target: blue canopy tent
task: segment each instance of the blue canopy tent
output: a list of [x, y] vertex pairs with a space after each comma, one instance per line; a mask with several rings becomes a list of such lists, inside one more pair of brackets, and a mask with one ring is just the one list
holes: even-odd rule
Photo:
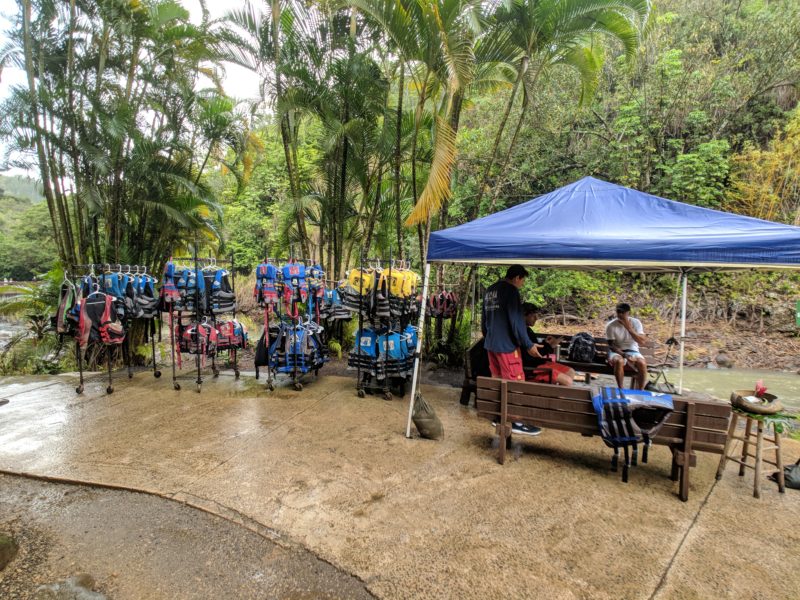
[[[750, 269], [800, 269], [800, 228], [677, 202], [586, 176], [573, 183], [506, 210], [455, 227], [431, 233], [423, 284], [423, 297], [427, 297], [430, 263], [512, 264], [579, 270], [617, 270], [647, 272], [677, 272], [682, 274], [682, 283], [679, 391], [682, 391], [686, 306], [686, 277], [689, 272]], [[413, 376], [411, 403], [413, 407], [418, 374], [416, 368]], [[424, 323], [424, 305], [419, 323]], [[410, 436], [410, 408], [407, 432]]]

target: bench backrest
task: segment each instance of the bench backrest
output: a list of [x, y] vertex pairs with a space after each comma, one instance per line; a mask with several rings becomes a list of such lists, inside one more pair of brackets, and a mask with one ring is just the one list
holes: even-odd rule
[[[577, 432], [588, 435], [599, 435], [597, 419], [592, 403], [592, 390], [582, 387], [568, 387], [537, 383], [507, 381], [507, 408], [509, 421], [520, 421], [545, 427]], [[731, 412], [730, 404], [714, 401], [673, 397], [674, 411], [653, 441], [658, 444], [677, 445], [685, 442], [688, 420], [693, 421], [692, 434], [692, 443], [699, 450], [720, 452], [725, 443]], [[501, 400], [501, 380], [484, 377], [477, 377], [477, 407], [479, 416], [496, 420], [500, 414]]]

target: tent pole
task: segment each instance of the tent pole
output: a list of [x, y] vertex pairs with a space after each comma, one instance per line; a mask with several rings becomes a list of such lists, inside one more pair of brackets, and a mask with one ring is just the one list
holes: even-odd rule
[[688, 276], [686, 271], [682, 270], [681, 273], [682, 296], [681, 301], [681, 315], [680, 338], [679, 363], [679, 375], [678, 394], [683, 394], [684, 355], [685, 340], [686, 328], [687, 294], [687, 280]]
[[418, 324], [418, 336], [414, 359], [414, 368], [412, 376], [411, 396], [410, 397], [406, 431], [406, 437], [411, 439], [411, 427], [413, 410], [418, 382], [420, 363], [420, 358], [424, 328], [430, 273], [430, 263], [426, 262], [424, 270], [420, 312]]

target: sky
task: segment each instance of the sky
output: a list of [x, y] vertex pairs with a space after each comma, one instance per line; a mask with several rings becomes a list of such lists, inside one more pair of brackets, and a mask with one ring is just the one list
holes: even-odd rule
[[[235, 65], [225, 65], [225, 75], [223, 79], [223, 86], [226, 93], [240, 99], [257, 98], [259, 94], [258, 89], [258, 78], [251, 72]], [[0, 0], [0, 45], [4, 45], [7, 39], [6, 31], [16, 17], [19, 9], [16, 0]], [[0, 79], [0, 102], [8, 96], [11, 87], [25, 83], [25, 75], [23, 70], [7, 66], [3, 70]], [[206, 3], [211, 19], [220, 18], [228, 11], [244, 4], [243, 0], [230, 0], [226, 1], [211, 0]], [[201, 15], [200, 4], [198, 0], [182, 0], [182, 5], [189, 10], [192, 21], [200, 23]], [[4, 173], [9, 174], [26, 174], [23, 170], [16, 169]], [[0, 152], [4, 147], [4, 143], [0, 140]]]

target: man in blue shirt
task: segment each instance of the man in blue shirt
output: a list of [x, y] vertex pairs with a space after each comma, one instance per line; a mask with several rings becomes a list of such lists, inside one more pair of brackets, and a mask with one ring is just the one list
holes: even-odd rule
[[[536, 358], [542, 358], [537, 347], [530, 339], [524, 317], [519, 291], [523, 286], [528, 273], [521, 265], [514, 265], [508, 268], [505, 278], [500, 280], [488, 288], [483, 298], [482, 317], [482, 330], [485, 340], [484, 344], [487, 351], [492, 377], [518, 381], [525, 381], [521, 352], [525, 352]], [[530, 435], [537, 435], [542, 431], [538, 428], [515, 423], [512, 428], [515, 432]]]

